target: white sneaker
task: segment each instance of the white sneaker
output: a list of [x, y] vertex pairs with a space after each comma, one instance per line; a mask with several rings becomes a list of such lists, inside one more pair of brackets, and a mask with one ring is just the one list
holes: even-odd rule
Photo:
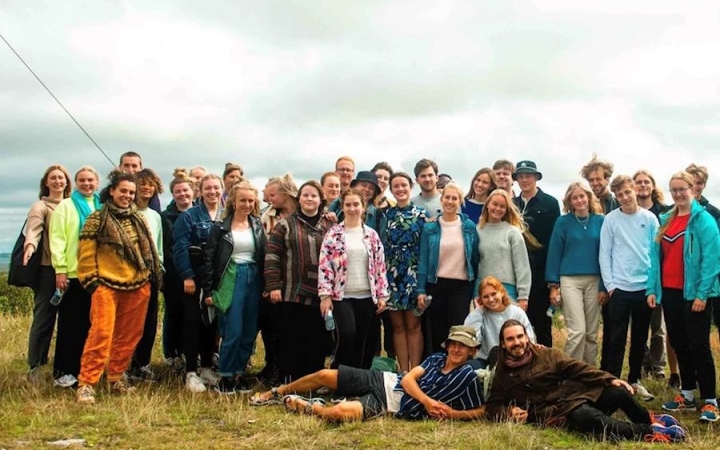
[[194, 393], [199, 393], [206, 392], [207, 388], [198, 374], [194, 372], [186, 373], [186, 379], [185, 388]]
[[200, 378], [208, 385], [215, 385], [219, 382], [221, 377], [209, 367], [204, 367], [200, 369], [199, 374]]
[[54, 380], [54, 385], [58, 387], [67, 388], [71, 388], [79, 382], [75, 376], [68, 374], [66, 374]]
[[635, 391], [635, 395], [639, 398], [647, 402], [653, 401], [655, 397], [648, 391], [646, 387], [639, 382], [631, 385]]

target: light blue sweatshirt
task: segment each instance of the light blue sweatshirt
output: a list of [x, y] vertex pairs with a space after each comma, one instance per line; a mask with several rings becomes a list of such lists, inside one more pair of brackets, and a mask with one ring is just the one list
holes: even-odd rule
[[653, 242], [659, 227], [658, 221], [654, 214], [640, 207], [634, 214], [626, 214], [620, 209], [613, 210], [606, 216], [601, 229], [599, 260], [603, 282], [608, 292], [617, 288], [627, 292], [645, 291], [648, 275], [648, 271], [651, 265], [651, 254]]

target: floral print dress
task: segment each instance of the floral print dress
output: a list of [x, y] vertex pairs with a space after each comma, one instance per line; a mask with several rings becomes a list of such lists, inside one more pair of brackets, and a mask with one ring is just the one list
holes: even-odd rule
[[401, 311], [414, 309], [416, 305], [417, 273], [419, 261], [421, 231], [428, 218], [426, 211], [410, 202], [406, 207], [391, 207], [386, 211], [385, 255], [390, 296], [387, 305], [388, 309], [394, 311]]

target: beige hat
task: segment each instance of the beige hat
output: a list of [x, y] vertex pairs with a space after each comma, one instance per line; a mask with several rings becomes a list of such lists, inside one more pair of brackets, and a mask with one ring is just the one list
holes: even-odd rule
[[443, 342], [442, 347], [446, 348], [447, 341], [453, 341], [461, 343], [469, 347], [478, 347], [482, 344], [476, 340], [476, 331], [474, 327], [461, 325], [462, 326], [454, 326], [450, 328], [449, 334], [445, 342]]

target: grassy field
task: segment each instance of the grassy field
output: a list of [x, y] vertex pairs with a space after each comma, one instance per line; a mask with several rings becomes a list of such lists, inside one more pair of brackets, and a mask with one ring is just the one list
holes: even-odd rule
[[[14, 308], [15, 314], [0, 313], [0, 448], [57, 448], [48, 443], [59, 440], [84, 439], [84, 443], [73, 447], [136, 449], [175, 449], [302, 448], [306, 449], [339, 448], [550, 449], [597, 449], [610, 447], [633, 448], [650, 448], [659, 444], [627, 442], [619, 445], [596, 441], [555, 429], [541, 429], [525, 425], [488, 423], [483, 421], [468, 423], [426, 421], [410, 423], [387, 418], [361, 423], [338, 425], [323, 424], [314, 418], [289, 414], [280, 406], [259, 408], [248, 406], [246, 396], [220, 396], [213, 393], [191, 394], [183, 389], [179, 378], [168, 376], [164, 381], [138, 385], [139, 393], [125, 397], [114, 396], [100, 388], [95, 406], [80, 406], [75, 401], [74, 391], [53, 387], [50, 371], [46, 369], [42, 383], [31, 386], [26, 380], [27, 333], [31, 320], [23, 306]], [[720, 443], [720, 424], [702, 425], [697, 422], [697, 412], [680, 415], [683, 425], [690, 430], [691, 440], [674, 448], [717, 449]], [[658, 398], [646, 406], [659, 412], [661, 402], [672, 396], [662, 381], [647, 380], [646, 384]], [[0, 308], [7, 304], [9, 296], [27, 294], [5, 289], [3, 276], [0, 282]], [[720, 360], [717, 332], [712, 330], [716, 362]], [[162, 370], [158, 341], [153, 361], [158, 370]], [[555, 332], [558, 346], [565, 340], [561, 329]], [[260, 369], [260, 354], [253, 358], [254, 367]]]

